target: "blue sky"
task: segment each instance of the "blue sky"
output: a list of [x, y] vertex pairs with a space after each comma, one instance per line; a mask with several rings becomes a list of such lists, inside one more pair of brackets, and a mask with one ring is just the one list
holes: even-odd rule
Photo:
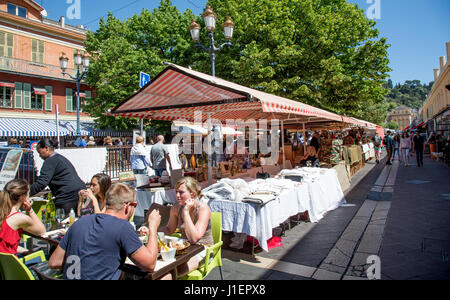
[[[394, 83], [402, 83], [406, 80], [417, 79], [425, 83], [433, 81], [433, 68], [439, 68], [439, 56], [446, 56], [445, 42], [450, 42], [450, 0], [346, 0], [349, 2], [358, 4], [360, 8], [367, 12], [375, 3], [380, 3], [380, 10], [369, 10], [375, 12], [379, 12], [380, 19], [377, 19], [377, 27], [381, 36], [388, 38], [388, 43], [392, 46], [389, 50], [390, 66], [393, 71], [389, 74]], [[102, 16], [106, 15], [108, 11], [112, 11], [116, 17], [124, 19], [138, 13], [144, 8], [151, 10], [159, 5], [160, 0], [35, 0], [45, 7], [48, 13], [48, 19], [59, 20], [60, 16], [66, 16], [66, 22], [71, 25], [82, 24], [95, 31], [98, 27], [98, 19]], [[204, 11], [206, 0], [171, 0], [182, 13], [188, 8], [198, 15]], [[81, 1], [80, 19], [68, 19], [68, 8], [76, 1]]]

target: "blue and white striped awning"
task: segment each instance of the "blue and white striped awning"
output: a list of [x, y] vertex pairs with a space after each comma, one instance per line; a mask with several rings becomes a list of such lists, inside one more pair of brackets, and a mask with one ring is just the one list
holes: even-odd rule
[[[57, 136], [56, 125], [56, 120], [30, 119], [8, 118], [0, 117], [0, 135], [6, 137], [53, 137]], [[95, 123], [89, 122], [80, 122], [80, 132], [85, 135], [100, 136], [132, 136], [132, 131], [123, 131], [103, 130], [95, 128]], [[76, 136], [76, 121], [70, 121], [60, 120], [58, 130], [60, 136]]]

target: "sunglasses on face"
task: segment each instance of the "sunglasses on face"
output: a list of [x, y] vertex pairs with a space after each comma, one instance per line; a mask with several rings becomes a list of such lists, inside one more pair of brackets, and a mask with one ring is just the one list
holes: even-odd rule
[[135, 200], [134, 202], [125, 202], [124, 205], [129, 204], [131, 206], [135, 207], [136, 208], [138, 204]]

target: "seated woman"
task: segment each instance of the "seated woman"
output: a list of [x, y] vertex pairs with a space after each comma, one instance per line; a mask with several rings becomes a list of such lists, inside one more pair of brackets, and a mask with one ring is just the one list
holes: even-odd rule
[[[26, 254], [27, 250], [19, 246], [19, 244], [22, 232], [25, 231], [39, 236], [44, 234], [46, 230], [44, 225], [36, 214], [32, 208], [33, 201], [29, 197], [29, 186], [27, 181], [23, 180], [12, 180], [6, 184], [3, 191], [0, 192], [0, 253], [19, 254]], [[26, 212], [26, 214], [19, 212], [21, 206]]]
[[302, 167], [306, 167], [308, 164], [308, 160], [311, 164], [311, 167], [313, 167], [317, 165], [318, 163], [318, 159], [315, 147], [311, 146], [308, 146], [305, 154], [300, 163]]
[[90, 184], [90, 188], [86, 190], [81, 190], [79, 193], [79, 200], [77, 208], [77, 214], [81, 217], [86, 215], [90, 215], [96, 213], [104, 213], [106, 210], [106, 193], [111, 185], [111, 178], [105, 174], [100, 173], [93, 176]]
[[[173, 234], [177, 228], [181, 228], [182, 238], [186, 239], [192, 244], [214, 245], [211, 228], [211, 211], [207, 204], [199, 200], [202, 196], [201, 189], [196, 180], [190, 177], [184, 177], [177, 182], [175, 186], [177, 201], [178, 203], [171, 207], [169, 222], [166, 227], [159, 228], [158, 232], [163, 232], [167, 235]], [[192, 258], [186, 263], [178, 267], [178, 274], [181, 277], [198, 268], [206, 256], [206, 249]], [[148, 227], [140, 227], [139, 232], [143, 235], [148, 234]], [[168, 274], [160, 279], [177, 279]]]

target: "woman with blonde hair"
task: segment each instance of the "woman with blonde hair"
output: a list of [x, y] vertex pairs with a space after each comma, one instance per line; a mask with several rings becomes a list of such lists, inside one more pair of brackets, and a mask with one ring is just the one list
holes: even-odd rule
[[[33, 201], [29, 199], [29, 186], [27, 181], [23, 180], [12, 180], [6, 184], [3, 191], [0, 192], [0, 252], [3, 253], [15, 254], [20, 253], [27, 253], [26, 249], [20, 248], [19, 247], [20, 238], [23, 232], [26, 231], [36, 235], [43, 235], [46, 231], [45, 227], [32, 208]], [[26, 212], [26, 214], [20, 212], [19, 209], [22, 207]]]
[[[167, 235], [173, 234], [177, 228], [181, 228], [182, 238], [186, 239], [192, 244], [200, 244], [209, 246], [214, 244], [212, 234], [211, 211], [208, 205], [200, 200], [202, 196], [200, 187], [197, 181], [191, 177], [183, 177], [176, 183], [175, 187], [177, 202], [171, 209], [168, 223], [166, 227], [159, 228], [158, 232], [163, 232]], [[178, 267], [178, 275], [181, 277], [193, 270], [197, 269], [204, 259], [206, 255], [206, 249], [192, 258], [186, 263]], [[145, 235], [149, 228], [145, 227], [140, 227], [140, 233]], [[169, 274], [161, 279], [170, 279], [171, 275]]]

